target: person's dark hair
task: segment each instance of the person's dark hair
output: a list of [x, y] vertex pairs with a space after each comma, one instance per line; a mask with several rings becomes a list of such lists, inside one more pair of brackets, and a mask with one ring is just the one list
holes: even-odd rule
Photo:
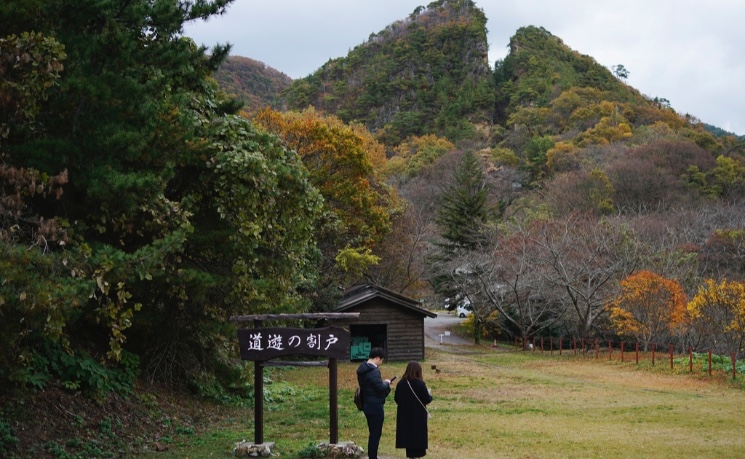
[[368, 358], [371, 359], [378, 357], [385, 359], [387, 358], [386, 353], [386, 352], [383, 348], [377, 347], [371, 349]]
[[404, 373], [402, 379], [413, 380], [423, 380], [422, 369], [421, 365], [416, 361], [410, 361], [408, 364]]

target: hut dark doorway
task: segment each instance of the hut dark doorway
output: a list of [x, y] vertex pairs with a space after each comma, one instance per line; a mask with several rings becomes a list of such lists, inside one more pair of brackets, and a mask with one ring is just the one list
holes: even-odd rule
[[366, 360], [371, 349], [377, 347], [387, 349], [387, 324], [350, 324], [350, 360], [355, 361]]

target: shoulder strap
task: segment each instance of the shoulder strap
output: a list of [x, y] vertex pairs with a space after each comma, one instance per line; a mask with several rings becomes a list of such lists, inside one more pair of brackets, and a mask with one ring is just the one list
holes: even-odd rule
[[407, 377], [406, 381], [415, 397], [419, 402], [421, 405], [425, 410], [426, 411], [428, 411], [426, 407], [421, 401], [418, 397], [410, 383]]

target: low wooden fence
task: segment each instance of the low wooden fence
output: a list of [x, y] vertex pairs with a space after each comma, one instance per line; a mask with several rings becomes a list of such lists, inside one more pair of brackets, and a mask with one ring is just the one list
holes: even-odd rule
[[703, 355], [704, 365], [702, 369], [708, 372], [709, 376], [713, 374], [715, 367], [721, 369], [723, 360], [729, 359], [732, 378], [736, 378], [738, 373], [737, 364], [737, 355], [734, 351], [728, 357], [713, 354], [711, 350], [704, 354], [695, 352], [692, 346], [688, 347], [687, 354], [675, 353], [675, 346], [671, 344], [661, 349], [655, 344], [651, 344], [651, 350], [641, 352], [639, 342], [632, 343], [607, 341], [570, 338], [541, 337], [527, 342], [515, 337], [514, 345], [516, 350], [522, 350], [528, 352], [537, 352], [555, 354], [560, 356], [565, 354], [588, 357], [598, 359], [618, 360], [622, 362], [634, 362], [638, 365], [642, 361], [651, 361], [652, 366], [669, 362], [670, 369], [674, 370], [676, 365], [686, 365], [692, 374], [694, 367], [694, 361], [699, 362]]

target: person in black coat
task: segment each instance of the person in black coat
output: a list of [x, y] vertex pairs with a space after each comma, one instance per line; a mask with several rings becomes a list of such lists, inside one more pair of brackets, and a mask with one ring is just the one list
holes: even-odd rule
[[428, 448], [428, 422], [429, 414], [426, 407], [432, 400], [431, 392], [423, 380], [421, 365], [414, 360], [408, 363], [404, 374], [395, 391], [394, 400], [397, 404], [396, 439], [395, 448], [405, 448], [407, 458], [420, 458], [425, 456]]
[[380, 348], [372, 348], [367, 361], [361, 363], [357, 370], [357, 376], [363, 402], [363, 411], [366, 417], [369, 431], [368, 446], [368, 459], [377, 459], [378, 448], [381, 437], [384, 420], [384, 405], [386, 398], [391, 393], [391, 380], [383, 380], [379, 369], [386, 357], [385, 349]]

